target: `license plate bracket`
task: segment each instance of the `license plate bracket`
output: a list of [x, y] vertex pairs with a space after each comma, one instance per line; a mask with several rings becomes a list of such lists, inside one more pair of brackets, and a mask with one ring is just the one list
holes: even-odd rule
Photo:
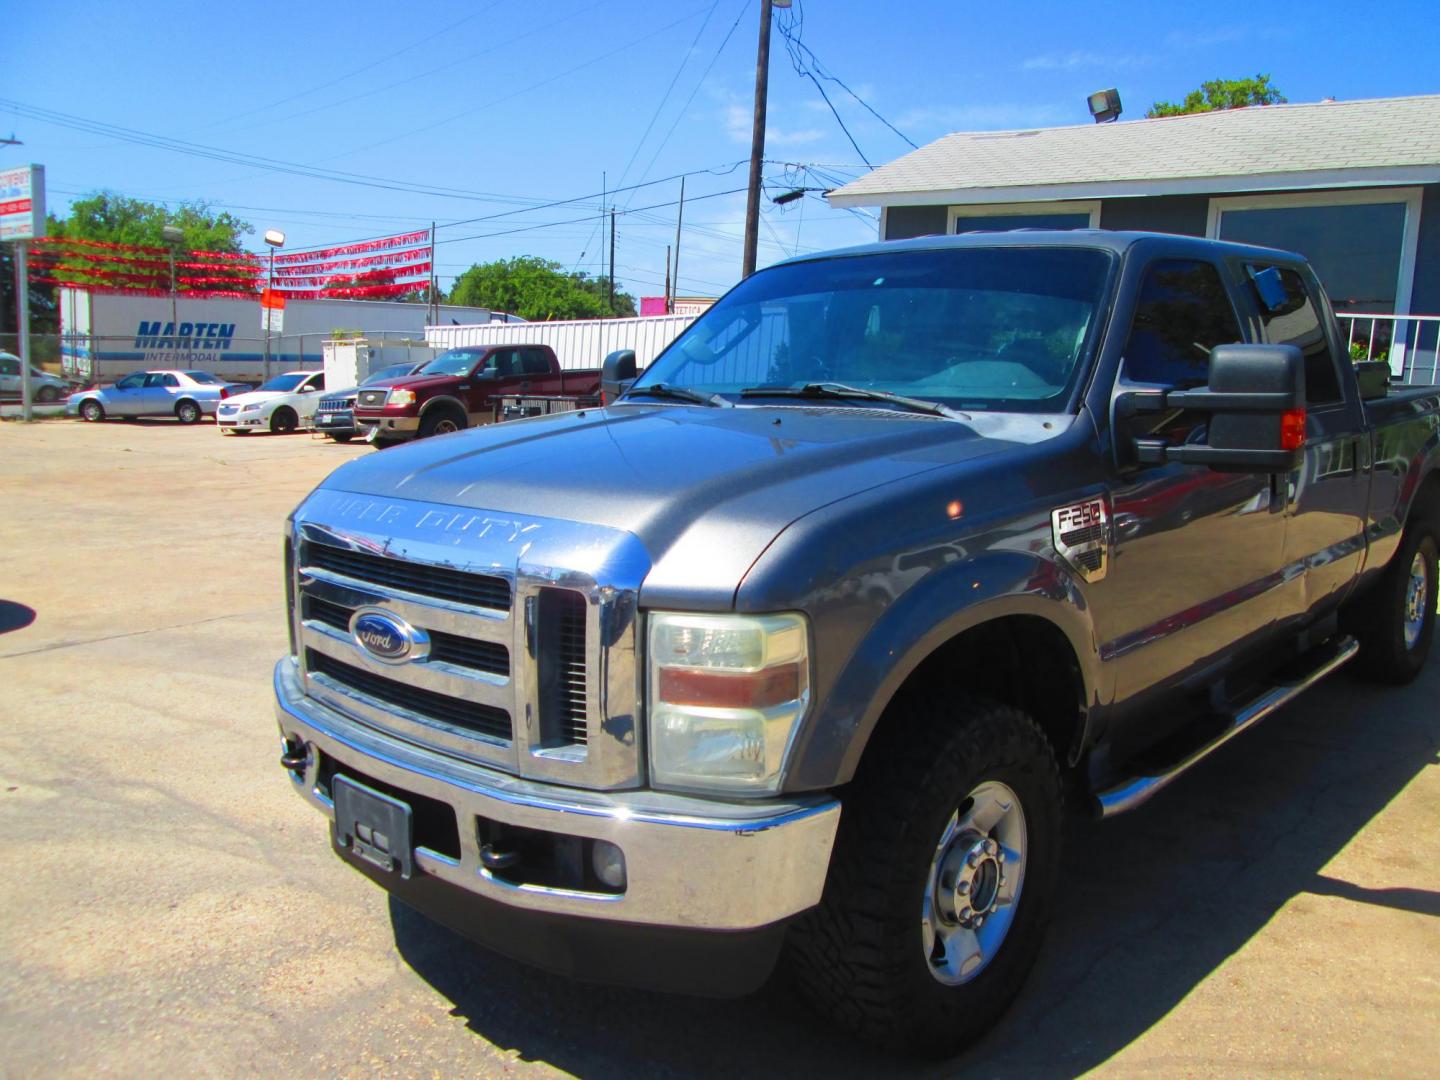
[[412, 810], [408, 804], [337, 774], [331, 782], [335, 813], [334, 827], [336, 844], [384, 871], [399, 872], [401, 879], [410, 879], [413, 873]]

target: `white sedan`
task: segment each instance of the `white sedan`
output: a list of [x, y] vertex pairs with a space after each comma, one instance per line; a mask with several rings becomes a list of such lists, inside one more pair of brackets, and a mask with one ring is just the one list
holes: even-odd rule
[[256, 390], [230, 397], [222, 402], [217, 412], [217, 423], [222, 434], [243, 434], [255, 431], [267, 431], [277, 434], [289, 434], [299, 429], [302, 422], [313, 416], [325, 387], [323, 371], [309, 372], [299, 371], [278, 375], [264, 383]]

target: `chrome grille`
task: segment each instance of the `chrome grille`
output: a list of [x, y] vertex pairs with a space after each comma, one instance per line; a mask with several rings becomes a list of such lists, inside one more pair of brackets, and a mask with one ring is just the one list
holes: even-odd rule
[[383, 407], [389, 392], [387, 388], [379, 390], [363, 390], [358, 393], [357, 400], [359, 405], [367, 407]]
[[459, 571], [447, 567], [406, 561], [359, 551], [313, 544], [308, 546], [306, 561], [309, 565], [364, 582], [383, 585], [424, 596], [503, 611], [511, 609], [510, 585], [502, 578]]
[[[502, 644], [473, 639], [422, 626], [431, 638], [430, 661], [438, 661], [495, 675], [508, 676], [510, 672], [509, 650]], [[348, 634], [355, 608], [331, 602], [312, 595], [305, 595], [302, 604], [302, 617], [323, 623]]]
[[503, 710], [479, 704], [464, 699], [420, 689], [409, 683], [378, 675], [312, 649], [307, 651], [306, 666], [309, 672], [321, 674], [376, 700], [418, 712], [461, 730], [473, 731], [499, 739], [509, 740], [512, 736], [510, 715]]
[[354, 396], [347, 396], [342, 398], [322, 398], [316, 410], [320, 412], [339, 412], [348, 410], [353, 408], [356, 400]]
[[[638, 630], [637, 589], [648, 562], [634, 538], [617, 531], [576, 523], [321, 489], [295, 512], [292, 626], [296, 656], [307, 696], [374, 730], [427, 749], [532, 779], [606, 790], [635, 786], [643, 780], [635, 661]], [[361, 647], [348, 630], [359, 608], [378, 609], [429, 637], [428, 651], [407, 662], [388, 663]], [[608, 580], [562, 565], [578, 551], [590, 558], [607, 551]]]

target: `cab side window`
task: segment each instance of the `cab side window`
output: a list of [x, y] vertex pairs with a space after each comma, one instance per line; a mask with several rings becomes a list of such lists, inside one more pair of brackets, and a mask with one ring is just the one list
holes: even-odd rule
[[550, 366], [547, 355], [542, 349], [528, 349], [523, 351], [522, 360], [522, 373], [533, 375], [544, 375], [549, 374]]
[[1236, 314], [1217, 268], [1211, 263], [1192, 260], [1164, 260], [1154, 263], [1145, 270], [1124, 358], [1124, 371], [1130, 381], [1159, 384], [1172, 388], [1203, 386], [1207, 382], [1209, 350], [1215, 346], [1243, 341]]
[[1304, 355], [1307, 404], [1315, 407], [1342, 401], [1335, 360], [1313, 299], [1301, 275], [1289, 267], [1249, 265], [1247, 269], [1256, 295], [1256, 302], [1266, 343], [1295, 345]]

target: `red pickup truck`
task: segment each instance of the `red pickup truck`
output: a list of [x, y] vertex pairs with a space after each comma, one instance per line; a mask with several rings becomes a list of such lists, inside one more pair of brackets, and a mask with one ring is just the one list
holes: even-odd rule
[[600, 369], [563, 371], [549, 346], [524, 344], [461, 347], [444, 352], [413, 375], [359, 389], [354, 412], [357, 430], [371, 442], [393, 442], [447, 433], [491, 422], [496, 416], [498, 399], [520, 395], [540, 397], [587, 397], [599, 394]]

